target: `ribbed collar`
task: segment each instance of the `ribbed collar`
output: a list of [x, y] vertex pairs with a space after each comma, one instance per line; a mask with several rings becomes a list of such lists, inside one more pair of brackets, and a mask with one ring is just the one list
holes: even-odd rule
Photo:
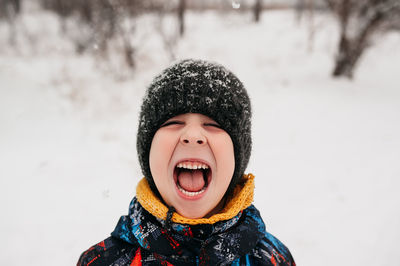
[[[176, 222], [169, 223], [166, 219], [167, 207], [158, 201], [157, 197], [148, 198], [144, 204], [158, 204], [158, 208], [151, 208], [152, 214], [144, 208], [135, 196], [130, 204], [128, 215], [121, 217], [115, 229], [111, 234], [112, 236], [137, 247], [141, 246], [141, 255], [143, 260], [161, 263], [167, 262], [176, 265], [227, 265], [253, 251], [265, 235], [265, 226], [257, 209], [252, 205], [246, 208], [252, 198], [254, 185], [252, 175], [247, 175], [244, 184], [238, 186], [234, 195], [229, 201], [222, 212], [207, 219], [182, 219], [174, 213]], [[162, 214], [165, 219], [156, 217], [155, 212], [161, 205], [164, 209]], [[143, 191], [139, 189], [138, 195], [143, 196]], [[220, 221], [212, 223], [215, 219]], [[234, 216], [227, 220], [223, 219]]]
[[[171, 221], [176, 223], [192, 225], [201, 224], [213, 224], [217, 222], [231, 219], [236, 216], [240, 212], [250, 206], [253, 200], [254, 190], [254, 175], [248, 174], [243, 176], [241, 182], [236, 186], [232, 197], [229, 198], [226, 205], [220, 213], [215, 214], [209, 218], [190, 219], [182, 216], [174, 211]], [[166, 220], [168, 209], [168, 207], [154, 194], [145, 178], [143, 178], [138, 184], [136, 192], [136, 197], [143, 208], [157, 218], [162, 220]]]

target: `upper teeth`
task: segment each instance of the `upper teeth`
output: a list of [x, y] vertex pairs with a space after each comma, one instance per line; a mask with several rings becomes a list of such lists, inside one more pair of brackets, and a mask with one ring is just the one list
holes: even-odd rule
[[192, 169], [206, 169], [210, 168], [205, 164], [199, 163], [185, 162], [187, 163], [180, 163], [176, 166], [179, 168]]

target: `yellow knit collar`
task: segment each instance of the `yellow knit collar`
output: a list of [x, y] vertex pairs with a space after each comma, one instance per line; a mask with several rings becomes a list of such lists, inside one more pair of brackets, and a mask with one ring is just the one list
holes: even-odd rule
[[[198, 224], [213, 224], [219, 221], [228, 220], [234, 217], [241, 211], [250, 206], [253, 200], [254, 188], [254, 175], [248, 174], [243, 176], [241, 182], [235, 187], [233, 195], [220, 213], [215, 214], [209, 218], [190, 219], [186, 218], [175, 212], [172, 217], [172, 222], [176, 223], [193, 225]], [[137, 184], [136, 197], [143, 208], [156, 217], [165, 220], [167, 215], [168, 209], [155, 194], [154, 194], [145, 178], [144, 178]]]

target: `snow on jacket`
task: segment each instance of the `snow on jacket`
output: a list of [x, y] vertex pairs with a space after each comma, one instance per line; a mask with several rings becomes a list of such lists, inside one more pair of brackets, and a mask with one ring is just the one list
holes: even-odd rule
[[295, 266], [295, 263], [288, 249], [276, 238], [266, 231], [264, 223], [258, 211], [251, 203], [253, 198], [254, 184], [254, 177], [250, 174], [244, 176], [243, 183], [238, 185], [232, 197], [221, 212], [209, 218], [195, 219], [188, 219], [175, 213], [168, 212], [167, 208], [151, 191], [145, 178], [139, 183], [136, 196], [131, 202], [128, 215], [121, 217], [115, 229], [107, 239], [93, 246], [82, 254], [77, 264], [90, 266], [105, 265], [141, 265], [145, 266], [156, 265], [172, 265], [176, 266], [185, 265], [260, 265], [283, 266]]

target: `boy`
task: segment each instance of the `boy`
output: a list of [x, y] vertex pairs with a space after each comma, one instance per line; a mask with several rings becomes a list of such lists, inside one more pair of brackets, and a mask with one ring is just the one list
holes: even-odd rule
[[111, 236], [83, 253], [78, 261], [78, 265], [254, 265], [275, 265], [296, 266], [288, 249], [277, 239], [268, 233], [257, 209], [252, 205], [254, 185], [254, 175], [244, 173], [251, 153], [251, 110], [250, 101], [246, 91], [239, 79], [230, 71], [218, 64], [197, 60], [184, 60], [164, 70], [153, 82], [148, 89], [142, 105], [137, 136], [137, 151], [144, 177], [138, 184], [135, 198], [131, 202], [128, 216], [122, 216]]

